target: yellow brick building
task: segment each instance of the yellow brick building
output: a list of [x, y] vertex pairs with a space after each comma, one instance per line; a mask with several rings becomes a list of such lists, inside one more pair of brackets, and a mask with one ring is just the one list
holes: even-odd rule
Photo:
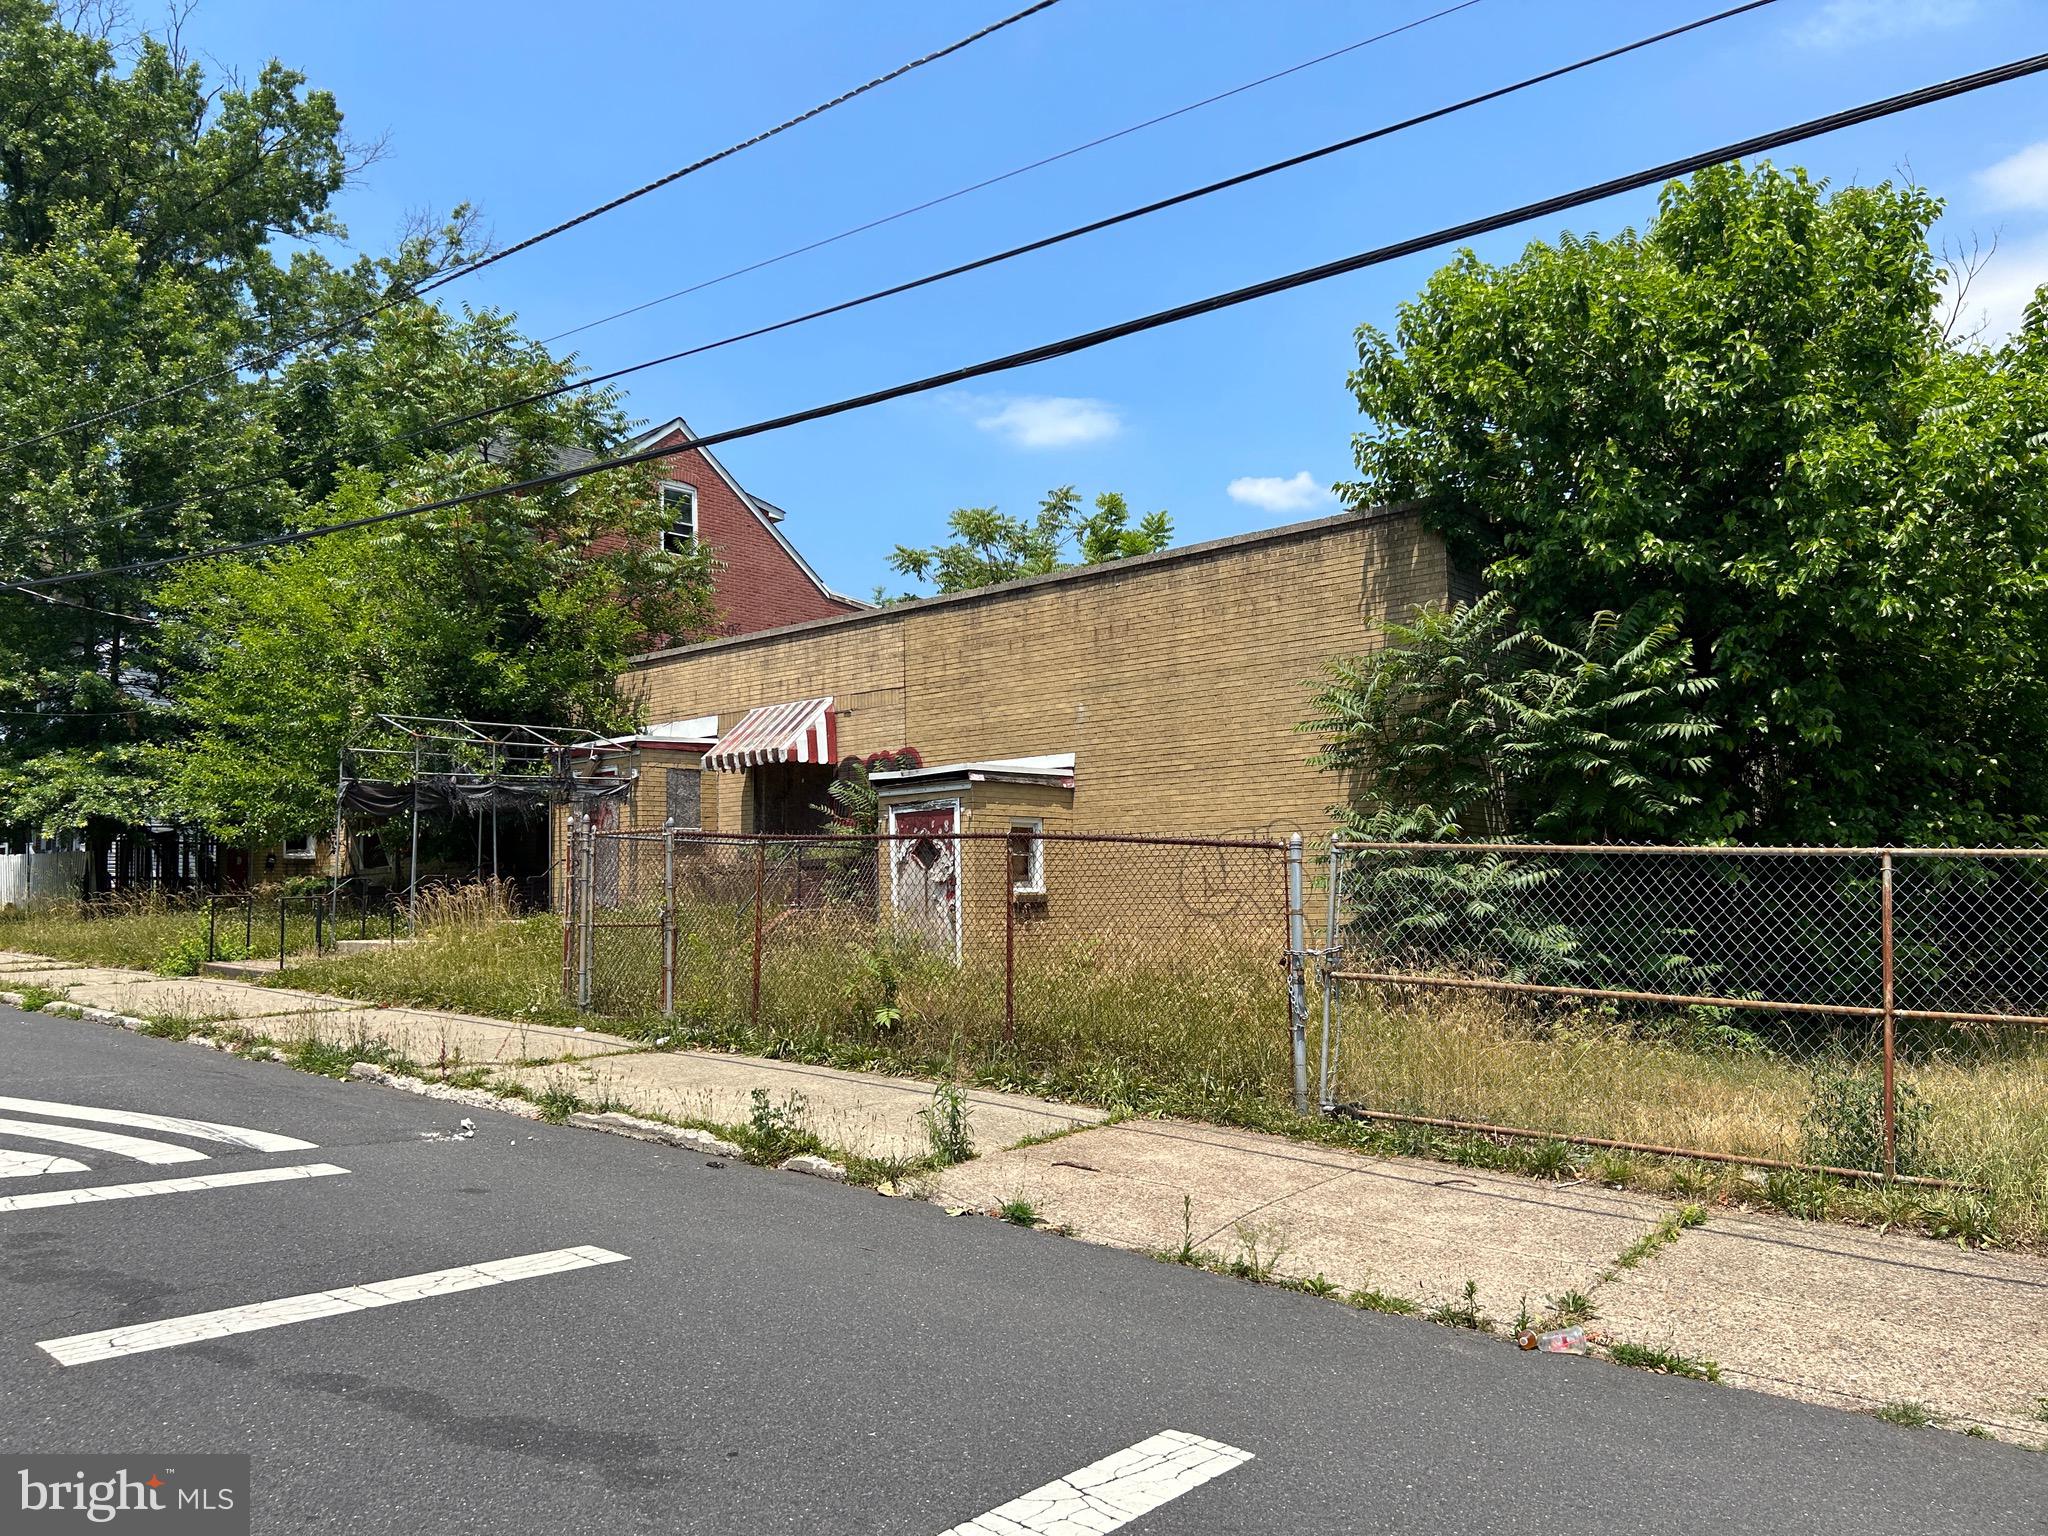
[[1048, 576], [652, 653], [634, 660], [624, 682], [655, 723], [636, 753], [609, 765], [639, 780], [606, 814], [615, 826], [693, 825], [732, 833], [809, 831], [836, 760], [913, 747], [925, 765], [918, 772], [877, 774], [886, 812], [951, 805], [961, 832], [1034, 823], [1049, 831], [1280, 835], [1323, 830], [1339, 786], [1306, 763], [1312, 744], [1297, 731], [1311, 681], [1328, 661], [1373, 646], [1378, 623], [1451, 598], [1461, 588], [1442, 544], [1407, 508], [1351, 513]]

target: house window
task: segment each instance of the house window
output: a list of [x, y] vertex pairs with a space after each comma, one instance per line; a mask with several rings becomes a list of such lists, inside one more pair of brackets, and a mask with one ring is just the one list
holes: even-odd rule
[[1045, 891], [1043, 825], [1040, 820], [1018, 820], [1011, 823], [1008, 841], [1008, 857], [1011, 888], [1015, 895], [1043, 895]]
[[697, 493], [692, 486], [676, 482], [663, 482], [659, 488], [660, 505], [662, 516], [661, 548], [668, 554], [687, 554], [697, 539]]
[[284, 838], [283, 851], [285, 859], [308, 861], [313, 860], [317, 854], [317, 834], [307, 833]]

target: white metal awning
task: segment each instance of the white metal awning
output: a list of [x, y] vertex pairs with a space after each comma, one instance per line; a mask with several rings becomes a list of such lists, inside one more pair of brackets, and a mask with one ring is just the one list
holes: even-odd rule
[[720, 738], [703, 759], [703, 768], [715, 771], [735, 771], [773, 763], [831, 764], [836, 762], [836, 719], [831, 696], [765, 706], [751, 710]]

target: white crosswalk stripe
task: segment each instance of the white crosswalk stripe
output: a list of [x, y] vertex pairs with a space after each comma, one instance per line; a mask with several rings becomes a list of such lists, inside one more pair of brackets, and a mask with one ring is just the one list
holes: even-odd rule
[[247, 1127], [181, 1117], [0, 1095], [0, 1112], [38, 1115], [61, 1120], [75, 1120], [136, 1128], [268, 1152], [310, 1150], [317, 1143]]
[[63, 1156], [32, 1153], [0, 1148], [0, 1178], [34, 1176], [89, 1171], [88, 1165]]
[[1249, 1452], [1183, 1431], [1169, 1429], [1012, 1500], [946, 1532], [941, 1536], [1095, 1536], [1112, 1531], [1255, 1458]]
[[59, 1125], [0, 1117], [0, 1136], [55, 1142], [88, 1148], [152, 1164], [170, 1164], [207, 1160], [207, 1154], [175, 1143], [128, 1136], [86, 1127]]
[[[278, 1182], [346, 1174], [349, 1170], [327, 1162], [241, 1170], [116, 1185], [92, 1185], [0, 1197], [0, 1213], [20, 1210], [39, 1209]], [[71, 1164], [72, 1168], [82, 1169], [83, 1165]]]
[[346, 1287], [38, 1342], [37, 1346], [63, 1366], [74, 1366], [206, 1340], [387, 1306], [626, 1260], [626, 1255], [587, 1245], [445, 1269], [371, 1284]]

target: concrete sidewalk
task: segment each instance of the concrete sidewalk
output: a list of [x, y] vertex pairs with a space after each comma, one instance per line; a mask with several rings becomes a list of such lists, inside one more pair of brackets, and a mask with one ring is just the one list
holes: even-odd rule
[[[934, 1083], [712, 1052], [652, 1050], [644, 1042], [593, 1030], [511, 1022], [434, 1009], [369, 1007], [352, 1000], [213, 977], [167, 978], [145, 972], [70, 966], [39, 957], [0, 952], [0, 991], [36, 987], [76, 1004], [116, 1014], [196, 1025], [221, 1022], [227, 1030], [290, 1046], [312, 1039], [365, 1052], [377, 1045], [442, 1076], [474, 1067], [492, 1069], [494, 1083], [528, 1092], [567, 1087], [587, 1102], [670, 1118], [730, 1125], [748, 1121], [756, 1089], [787, 1112], [799, 1098], [803, 1125], [842, 1153], [899, 1159], [923, 1156], [931, 1147], [921, 1113], [933, 1103]], [[1100, 1123], [1102, 1110], [972, 1089], [963, 1094], [969, 1130], [976, 1148], [1001, 1149], [1023, 1140]]]
[[[1906, 1401], [2022, 1444], [2048, 1445], [2048, 1262], [2026, 1255], [1968, 1251], [1920, 1238], [1716, 1208], [1703, 1226], [1677, 1231], [1672, 1203], [1587, 1182], [1550, 1183], [1411, 1159], [1373, 1157], [1218, 1126], [1158, 1121], [1109, 1123], [1093, 1108], [969, 1088], [963, 1096], [977, 1157], [932, 1176], [926, 1193], [939, 1203], [985, 1210], [1027, 1201], [1040, 1222], [1085, 1240], [1161, 1254], [1192, 1248], [1226, 1264], [1241, 1259], [1284, 1279], [1324, 1278], [1340, 1295], [1361, 1290], [1411, 1302], [1421, 1311], [1463, 1305], [1468, 1281], [1480, 1314], [1501, 1330], [1523, 1313], [1540, 1318], [1569, 1292], [1591, 1300], [1597, 1328], [1613, 1339], [1714, 1362], [1730, 1383], [1864, 1411]], [[933, 1083], [702, 1051], [663, 1051], [605, 1032], [529, 1025], [429, 1009], [370, 1008], [346, 999], [209, 978], [167, 978], [0, 952], [0, 992], [32, 987], [111, 1013], [198, 1023], [289, 1044], [313, 1038], [363, 1050], [381, 1044], [436, 1074], [483, 1067], [492, 1086], [571, 1090], [586, 1103], [674, 1119], [743, 1124], [757, 1089], [780, 1107], [801, 1099], [803, 1125], [844, 1153], [900, 1159], [925, 1153]], [[1555, 1370], [1558, 1362], [1501, 1347], [1502, 1369]], [[1647, 1235], [1677, 1235], [1630, 1267], [1616, 1261]]]
[[[1275, 1276], [1302, 1281], [1320, 1274], [1342, 1293], [1373, 1290], [1429, 1308], [1462, 1304], [1469, 1280], [1481, 1314], [1504, 1331], [1525, 1307], [1538, 1318], [1569, 1290], [1591, 1299], [1597, 1331], [1622, 1341], [1717, 1363], [1724, 1381], [1829, 1405], [1869, 1411], [1900, 1401], [1922, 1404], [1960, 1428], [1974, 1425], [2010, 1441], [2048, 1446], [2048, 1261], [2026, 1255], [1965, 1250], [1919, 1237], [1719, 1208], [1632, 1267], [1616, 1266], [1623, 1251], [1673, 1216], [1675, 1204], [1587, 1182], [1551, 1183], [1405, 1158], [1377, 1158], [1203, 1124], [1131, 1120], [953, 1167], [938, 1176], [934, 1199], [983, 1208], [1027, 1200], [1042, 1223], [1066, 1227], [1080, 1239], [1169, 1254], [1187, 1243], [1223, 1261], [1273, 1262]], [[1548, 1369], [1555, 1361], [1504, 1352], [1503, 1368]]]

